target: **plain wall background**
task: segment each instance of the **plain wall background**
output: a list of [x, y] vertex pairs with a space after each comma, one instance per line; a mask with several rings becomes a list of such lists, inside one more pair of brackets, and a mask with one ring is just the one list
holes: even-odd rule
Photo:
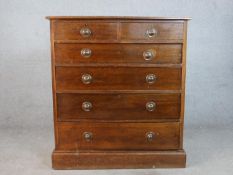
[[233, 1], [229, 0], [143, 0], [121, 0], [71, 0], [67, 1], [63, 0], [0, 0], [0, 128], [17, 128], [52, 128], [53, 124], [52, 109], [52, 95], [51, 86], [49, 21], [45, 20], [45, 16], [68, 15], [78, 16], [81, 15], [93, 16], [97, 15], [104, 16], [167, 16], [182, 17], [187, 16], [192, 18], [189, 24], [188, 31], [187, 66], [186, 97], [185, 127], [213, 127], [224, 128], [233, 126], [233, 14]]

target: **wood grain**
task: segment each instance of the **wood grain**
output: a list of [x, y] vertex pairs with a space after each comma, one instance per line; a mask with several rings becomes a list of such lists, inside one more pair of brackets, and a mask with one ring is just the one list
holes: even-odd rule
[[182, 150], [171, 151], [166, 151], [118, 151], [86, 152], [82, 151], [74, 152], [66, 152], [54, 151], [52, 155], [53, 167], [55, 169], [108, 169], [112, 168], [117, 169], [115, 168], [121, 169], [125, 168], [129, 169], [134, 168], [132, 169], [147, 168], [184, 168], [186, 164], [186, 153]]
[[[128, 40], [132, 40], [138, 43], [139, 42], [161, 42], [164, 40], [175, 40], [178, 42], [180, 42], [183, 38], [183, 23], [179, 22], [176, 23], [172, 22], [163, 22], [139, 23], [135, 22], [133, 23], [121, 23], [121, 37], [120, 37], [122, 41]], [[159, 33], [154, 37], [148, 38], [145, 33], [146, 33], [147, 30], [153, 28]]]
[[[172, 150], [179, 148], [179, 122], [163, 123], [105, 123], [101, 122], [95, 123], [91, 122], [83, 123], [58, 123], [59, 137], [59, 144], [56, 150], [64, 150], [68, 151], [83, 150]], [[90, 132], [94, 135], [91, 141], [86, 141], [83, 136], [83, 132]], [[154, 140], [149, 142], [146, 137], [146, 132], [154, 132], [155, 136]]]
[[[113, 40], [113, 41], [117, 40], [117, 32], [118, 26], [117, 28], [118, 23], [115, 22], [111, 23], [103, 23], [89, 22], [87, 21], [83, 23], [78, 21], [56, 21], [55, 24], [54, 34], [54, 38], [57, 40], [63, 40], [61, 39], [72, 40], [90, 41], [107, 40]], [[84, 27], [86, 27], [90, 29], [92, 33], [91, 36], [86, 38], [84, 37], [80, 34], [80, 30]]]
[[[180, 64], [182, 56], [182, 45], [178, 44], [55, 44], [55, 58], [56, 64], [62, 65], [63, 64], [78, 64], [82, 63], [88, 66], [88, 64], [105, 63], [105, 64], [118, 63], [123, 63], [127, 64], [134, 63], [141, 64], [139, 63], [150, 64]], [[145, 60], [142, 54], [146, 51], [152, 51], [155, 55], [152, 60]], [[81, 50], [89, 48], [91, 51], [91, 56], [88, 58], [83, 57], [81, 54]]]
[[[108, 67], [95, 67], [97, 68], [89, 67], [78, 67], [80, 68], [72, 67], [56, 67], [56, 85], [58, 91], [63, 90], [110, 90], [108, 89], [115, 90], [179, 90], [181, 87], [181, 69], [175, 68], [133, 68], [135, 67], [126, 68], [118, 67], [113, 69]], [[83, 74], [90, 74], [94, 80], [89, 84], [83, 84], [81, 78]], [[156, 75], [157, 79], [154, 84], [148, 84], [146, 81], [146, 77], [148, 74], [152, 74]]]
[[182, 85], [181, 102], [181, 119], [180, 124], [181, 122], [180, 129], [180, 149], [183, 149], [183, 139], [184, 125], [184, 121], [185, 105], [185, 90], [186, 74], [186, 55], [187, 39], [187, 25], [188, 25], [186, 21], [184, 24], [184, 41], [182, 51], [183, 51], [182, 54]]
[[54, 132], [55, 146], [55, 150], [58, 144], [58, 138], [57, 121], [57, 107], [56, 90], [56, 85], [55, 81], [56, 83], [55, 66], [55, 58], [54, 54], [55, 56], [54, 47], [54, 23], [55, 22], [51, 21], [50, 26], [50, 41], [51, 47], [50, 45], [51, 49], [51, 66], [52, 82], [52, 86], [53, 102], [53, 112], [54, 128]]
[[[58, 119], [61, 121], [71, 121], [83, 119], [96, 119], [121, 120], [141, 120], [164, 119], [179, 119], [180, 115], [180, 94], [118, 94], [75, 94], [57, 94], [58, 114]], [[154, 101], [156, 103], [156, 107], [154, 111], [148, 111], [146, 108], [146, 102]], [[84, 111], [82, 108], [82, 103], [87, 101], [92, 103], [92, 107], [91, 111]]]

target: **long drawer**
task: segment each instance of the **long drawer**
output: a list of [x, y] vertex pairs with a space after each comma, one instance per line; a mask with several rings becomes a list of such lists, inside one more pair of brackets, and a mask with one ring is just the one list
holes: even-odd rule
[[180, 90], [181, 86], [181, 68], [155, 68], [147, 67], [143, 68], [137, 67], [127, 67], [129, 68], [121, 67], [114, 67], [114, 69], [110, 67], [85, 67], [56, 67], [56, 85], [58, 91], [67, 90]]
[[55, 60], [56, 64], [75, 64], [86, 63], [84, 64], [93, 63], [106, 63], [104, 64], [113, 63], [143, 63], [147, 64], [151, 63], [158, 64], [180, 64], [182, 55], [182, 44], [70, 44], [64, 43], [66, 44], [55, 44]]
[[180, 94], [82, 94], [70, 93], [66, 94], [57, 94], [58, 118], [61, 121], [72, 121], [82, 119], [96, 119], [119, 120], [140, 120], [163, 119], [178, 119], [180, 115]]
[[75, 150], [166, 150], [179, 149], [179, 123], [175, 122], [163, 123], [86, 123], [57, 123], [58, 133], [58, 144], [56, 150], [74, 151]]

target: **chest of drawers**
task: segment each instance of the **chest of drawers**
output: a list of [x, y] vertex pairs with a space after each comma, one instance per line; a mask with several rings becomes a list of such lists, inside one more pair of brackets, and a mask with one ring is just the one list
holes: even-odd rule
[[125, 17], [46, 17], [50, 19], [51, 31], [52, 73], [54, 117], [55, 148], [52, 154], [52, 164], [54, 169], [86, 169], [109, 168], [156, 168], [185, 167], [186, 157], [183, 146], [184, 102], [185, 96], [186, 42], [187, 24], [188, 18]]

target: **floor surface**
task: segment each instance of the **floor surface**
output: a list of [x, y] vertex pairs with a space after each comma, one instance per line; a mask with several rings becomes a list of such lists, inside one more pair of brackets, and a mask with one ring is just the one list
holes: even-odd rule
[[213, 127], [215, 128], [189, 128], [185, 129], [184, 147], [187, 154], [187, 168], [183, 169], [141, 169], [119, 170], [53, 170], [51, 167], [51, 161], [50, 157], [53, 146], [53, 132], [51, 128], [50, 130], [33, 128], [29, 129], [9, 128], [0, 128], [0, 175], [10, 175], [14, 174], [21, 175], [53, 175], [57, 174], [68, 175], [117, 175], [121, 174], [126, 175], [183, 175], [181, 174], [190, 175], [233, 175], [233, 129], [228, 128], [228, 129], [219, 128]]

